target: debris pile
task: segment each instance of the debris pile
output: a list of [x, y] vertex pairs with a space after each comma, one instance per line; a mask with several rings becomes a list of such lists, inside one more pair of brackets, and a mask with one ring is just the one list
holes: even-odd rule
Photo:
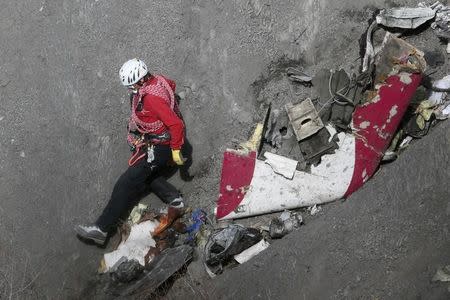
[[236, 255], [261, 241], [263, 237], [259, 230], [252, 228], [247, 228], [237, 224], [232, 224], [225, 228], [214, 231], [209, 237], [204, 250], [204, 257], [206, 266], [209, 274], [217, 274], [222, 272], [223, 268], [223, 264], [225, 264]]
[[448, 286], [447, 290], [450, 292], [450, 265], [448, 265], [444, 267], [438, 269], [432, 279], [433, 282], [444, 282], [449, 283]]
[[[108, 273], [111, 279], [109, 291], [112, 295], [129, 296], [148, 295], [152, 293], [162, 284], [178, 272], [190, 262], [193, 256], [196, 236], [206, 221], [206, 214], [201, 210], [196, 210], [192, 212], [190, 220], [185, 218], [186, 210], [170, 207], [159, 213], [152, 212], [145, 204], [139, 204], [132, 211], [127, 221], [123, 223], [119, 230], [120, 240], [114, 251], [105, 254], [99, 268], [99, 273]], [[180, 237], [186, 236], [184, 240]]]
[[[416, 8], [381, 9], [365, 33], [365, 55], [361, 59], [360, 72], [352, 73], [342, 68], [336, 70], [322, 69], [311, 75], [299, 68], [287, 67], [286, 74], [289, 83], [311, 90], [311, 97], [299, 99], [293, 95], [291, 101], [279, 107], [267, 106], [263, 120], [256, 125], [252, 136], [236, 148], [226, 150], [223, 159], [219, 196], [214, 214], [218, 221], [282, 212], [260, 229], [233, 223], [221, 228], [214, 228], [205, 211], [199, 208], [192, 211], [172, 208], [158, 215], [144, 206], [137, 206], [121, 229], [121, 241], [114, 251], [105, 254], [99, 272], [110, 273], [119, 295], [126, 296], [152, 292], [190, 262], [196, 246], [208, 274], [213, 277], [226, 269], [246, 262], [269, 247], [270, 243], [301, 227], [304, 222], [298, 208], [314, 217], [323, 210], [319, 205], [347, 197], [357, 190], [375, 174], [381, 162], [393, 161], [414, 139], [423, 137], [438, 122], [450, 117], [450, 75], [429, 82], [427, 60], [424, 52], [392, 33], [426, 26], [431, 23], [431, 27], [441, 39], [448, 41], [450, 37], [450, 8], [438, 2], [432, 5], [419, 4]], [[373, 34], [381, 28], [387, 31], [381, 43], [373, 42]]]
[[[269, 100], [264, 120], [258, 124], [252, 137], [245, 147], [229, 149], [224, 153], [219, 197], [215, 212], [217, 220], [235, 219], [310, 206], [311, 216], [318, 212], [317, 205], [348, 197], [372, 177], [381, 163], [394, 160], [399, 154], [414, 139], [423, 137], [439, 121], [446, 119], [450, 116], [450, 75], [431, 82], [428, 73], [437, 71], [428, 69], [425, 53], [399, 37], [402, 32], [430, 26], [444, 40], [449, 30], [449, 7], [438, 2], [432, 5], [419, 4], [420, 7], [381, 9], [370, 24], [365, 35], [364, 56], [361, 61], [360, 72], [349, 72], [343, 68], [336, 70], [322, 69], [312, 75], [298, 67], [287, 67], [285, 74], [290, 83], [311, 91], [311, 97], [299, 98], [291, 91], [291, 102], [273, 108]], [[386, 32], [382, 41], [372, 38], [378, 30]]]
[[289, 211], [284, 211], [280, 216], [273, 219], [270, 224], [269, 229], [270, 237], [275, 239], [276, 238], [280, 238], [291, 232], [295, 229], [299, 227], [303, 222], [302, 216], [298, 213]]

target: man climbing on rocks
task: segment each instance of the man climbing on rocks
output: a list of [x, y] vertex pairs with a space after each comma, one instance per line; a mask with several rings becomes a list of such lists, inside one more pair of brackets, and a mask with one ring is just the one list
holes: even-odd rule
[[175, 97], [175, 82], [160, 75], [150, 74], [145, 63], [138, 59], [132, 59], [124, 63], [119, 72], [121, 83], [132, 91], [131, 98], [131, 114], [128, 126], [128, 135], [127, 139], [133, 153], [129, 161], [129, 167], [120, 177], [114, 187], [110, 200], [100, 216], [93, 225], [79, 225], [75, 227], [76, 232], [81, 238], [92, 241], [101, 245], [105, 243], [108, 233], [114, 230], [120, 220], [138, 203], [141, 198], [150, 192], [154, 193], [164, 202], [175, 208], [180, 208], [184, 207], [183, 199], [177, 189], [169, 183], [160, 174], [161, 170], [165, 169], [172, 160], [178, 165], [183, 165], [185, 160], [181, 153], [181, 148], [184, 142], [184, 126]]

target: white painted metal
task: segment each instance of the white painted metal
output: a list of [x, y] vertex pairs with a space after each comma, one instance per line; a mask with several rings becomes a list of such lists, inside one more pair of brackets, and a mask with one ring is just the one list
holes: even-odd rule
[[261, 241], [245, 250], [242, 252], [234, 256], [234, 258], [237, 262], [241, 264], [246, 262], [261, 252], [269, 247], [270, 245], [268, 242], [263, 239]]
[[283, 176], [288, 179], [293, 179], [297, 166], [298, 162], [295, 160], [282, 156], [268, 152], [264, 152], [265, 159], [266, 157], [265, 163], [271, 166], [274, 172]]
[[334, 154], [324, 155], [320, 164], [316, 167], [312, 167], [311, 173], [299, 171], [295, 171], [294, 178], [290, 180], [274, 172], [271, 166], [260, 160], [256, 160], [255, 171], [250, 186], [243, 200], [236, 210], [223, 218], [221, 219], [231, 219], [301, 207], [309, 206], [334, 201], [343, 197], [352, 179], [355, 161], [355, 138], [352, 134], [338, 133], [339, 149]]

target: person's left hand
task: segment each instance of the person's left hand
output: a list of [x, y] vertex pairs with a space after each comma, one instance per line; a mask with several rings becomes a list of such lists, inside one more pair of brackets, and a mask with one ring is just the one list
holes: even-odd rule
[[184, 163], [186, 160], [182, 155], [181, 150], [176, 150], [172, 149], [172, 157], [174, 162], [178, 165], [184, 165]]

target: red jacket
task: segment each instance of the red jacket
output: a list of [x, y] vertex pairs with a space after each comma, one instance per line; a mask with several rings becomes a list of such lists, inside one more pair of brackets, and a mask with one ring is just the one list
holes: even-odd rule
[[[184, 142], [184, 124], [181, 118], [172, 110], [167, 102], [163, 98], [148, 94], [143, 97], [142, 104], [142, 110], [136, 112], [137, 117], [144, 122], [152, 122], [161, 121], [165, 126], [154, 133], [157, 134], [161, 134], [168, 130], [171, 136], [171, 140], [163, 143], [164, 144], [170, 144], [170, 147], [175, 150], [180, 150]], [[168, 82], [173, 91], [175, 91], [176, 84], [172, 80], [165, 78]], [[149, 79], [151, 84], [157, 80], [154, 76]]]

